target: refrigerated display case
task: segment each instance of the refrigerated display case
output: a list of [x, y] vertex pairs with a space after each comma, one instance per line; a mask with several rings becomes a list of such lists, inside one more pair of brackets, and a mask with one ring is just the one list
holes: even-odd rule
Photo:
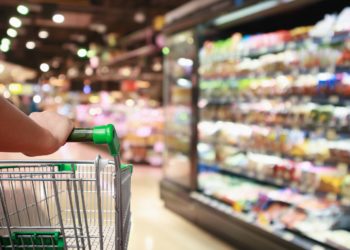
[[[350, 19], [350, 5], [345, 1], [258, 1], [246, 9], [251, 9], [274, 3], [269, 8], [240, 19], [235, 23], [235, 16], [243, 15], [242, 5], [236, 12], [220, 16], [196, 27], [199, 48], [198, 53], [198, 96], [193, 101], [198, 109], [197, 123], [196, 170], [197, 185], [194, 191], [185, 193], [173, 187], [162, 184], [162, 195], [166, 206], [184, 216], [198, 225], [243, 249], [350, 249], [350, 228], [345, 225], [349, 214], [349, 208], [350, 120], [349, 69]], [[301, 4], [298, 8], [294, 4]]]
[[194, 124], [196, 124], [193, 103], [193, 99], [196, 77], [196, 72], [193, 70], [196, 64], [196, 58], [197, 50], [195, 44], [194, 31], [188, 30], [167, 37], [163, 53], [165, 57], [164, 68], [165, 77], [164, 82], [165, 126], [165, 142], [166, 148], [164, 170], [165, 178], [170, 181], [189, 189], [194, 186], [193, 177], [195, 174], [193, 170], [193, 156], [195, 152], [193, 145], [195, 142], [195, 133]]

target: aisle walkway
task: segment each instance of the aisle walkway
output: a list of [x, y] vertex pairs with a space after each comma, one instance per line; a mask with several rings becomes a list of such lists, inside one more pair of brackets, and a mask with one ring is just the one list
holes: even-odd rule
[[[228, 250], [232, 248], [180, 217], [165, 208], [159, 198], [159, 181], [161, 177], [161, 173], [160, 169], [148, 167], [136, 167], [133, 177], [132, 186], [132, 223], [133, 223], [130, 240], [129, 250]], [[78, 144], [70, 144], [65, 146], [59, 151], [47, 157], [36, 157], [42, 159], [62, 159], [66, 160], [73, 159], [93, 159], [98, 153], [103, 157], [108, 157], [108, 154], [91, 146]], [[0, 159], [23, 159], [27, 157], [20, 154], [6, 153], [0, 153]]]

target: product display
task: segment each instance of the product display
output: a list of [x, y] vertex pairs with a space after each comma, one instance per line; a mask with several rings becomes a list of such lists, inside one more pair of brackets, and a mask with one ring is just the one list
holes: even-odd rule
[[267, 230], [293, 232], [334, 248], [349, 249], [350, 230], [338, 225], [340, 218], [345, 217], [349, 204], [349, 178], [348, 167], [350, 163], [350, 120], [349, 55], [350, 47], [349, 8], [345, 8], [339, 15], [328, 15], [314, 26], [310, 26], [255, 35], [234, 34], [226, 40], [206, 41], [199, 53], [200, 64], [199, 69], [200, 79], [198, 138], [197, 150], [198, 154], [198, 183], [200, 191], [210, 197], [230, 205], [234, 211], [239, 213], [254, 224]]
[[112, 103], [105, 107], [101, 108], [101, 104], [90, 104], [80, 105], [76, 107], [76, 120], [80, 123], [85, 123], [91, 121], [92, 124], [97, 125], [103, 122], [106, 123], [118, 124], [117, 131], [122, 143], [123, 157], [125, 160], [137, 162], [141, 163], [146, 162], [152, 165], [159, 166], [163, 163], [162, 159], [163, 141], [163, 128], [164, 124], [163, 111], [160, 107], [152, 107], [149, 102], [144, 101], [138, 102], [131, 102], [126, 99], [126, 102]]

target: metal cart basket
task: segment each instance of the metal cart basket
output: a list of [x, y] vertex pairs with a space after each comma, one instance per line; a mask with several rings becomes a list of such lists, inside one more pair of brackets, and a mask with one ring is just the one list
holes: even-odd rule
[[103, 159], [99, 156], [93, 161], [0, 161], [0, 249], [8, 250], [31, 249], [59, 250], [64, 249], [110, 249], [123, 250], [127, 249], [130, 227], [130, 189], [132, 166], [121, 164], [119, 156], [119, 142], [113, 125], [97, 126], [92, 129], [74, 129], [68, 141], [91, 141], [97, 144], [107, 144], [114, 161]]

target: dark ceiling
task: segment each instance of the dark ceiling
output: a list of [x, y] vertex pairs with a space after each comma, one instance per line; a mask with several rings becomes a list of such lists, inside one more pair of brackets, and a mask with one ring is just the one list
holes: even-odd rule
[[[155, 16], [162, 15], [188, 1], [184, 0], [73, 0], [42, 0], [38, 1], [34, 0], [27, 1], [11, 0], [0, 0], [0, 38], [7, 37], [6, 32], [10, 26], [9, 21], [10, 17], [15, 16], [20, 17], [23, 23], [22, 27], [18, 29], [18, 36], [12, 40], [11, 50], [1, 55], [2, 59], [38, 70], [40, 63], [51, 61], [55, 58], [59, 61], [64, 61], [66, 66], [68, 61], [75, 61], [79, 60], [76, 55], [76, 48], [83, 47], [88, 48], [89, 44], [95, 43], [101, 46], [107, 46], [107, 40], [108, 34], [113, 33], [120, 38], [132, 32], [151, 25]], [[27, 16], [22, 16], [16, 12], [16, 7], [20, 4], [24, 4], [30, 8], [30, 12]], [[65, 22], [61, 24], [54, 23], [51, 19], [54, 13], [62, 13], [65, 17]], [[144, 22], [138, 24], [134, 19], [135, 13], [142, 12], [146, 17]], [[42, 29], [49, 31], [49, 37], [46, 39], [39, 39], [38, 32]], [[34, 50], [28, 50], [25, 46], [26, 42], [30, 40], [35, 41], [37, 46]], [[96, 31], [102, 24], [105, 26], [105, 31]]]

